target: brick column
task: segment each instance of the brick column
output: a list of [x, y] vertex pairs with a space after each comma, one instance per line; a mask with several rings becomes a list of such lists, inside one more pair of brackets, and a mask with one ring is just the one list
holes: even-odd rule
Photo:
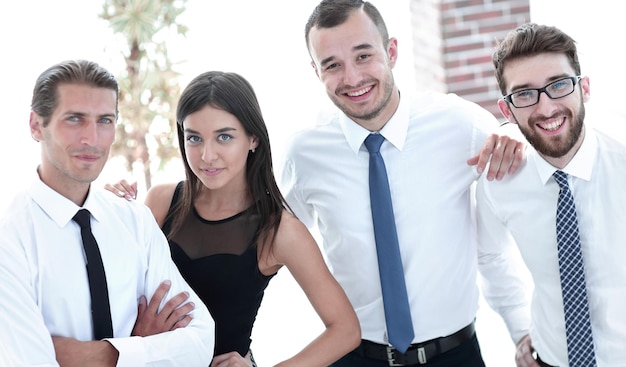
[[421, 90], [432, 90], [442, 92], [447, 92], [446, 81], [446, 73], [444, 67], [443, 47], [440, 0], [411, 0], [410, 3], [412, 30], [415, 76], [417, 88]]
[[[433, 80], [440, 81], [442, 67], [444, 75], [442, 84], [433, 86], [428, 84], [431, 89], [455, 93], [482, 106], [493, 113], [498, 119], [504, 120], [495, 103], [501, 94], [495, 81], [491, 57], [496, 42], [504, 37], [510, 30], [530, 20], [530, 5], [528, 0], [411, 0], [411, 5], [413, 29], [415, 66], [418, 80], [420, 74], [429, 74]], [[435, 45], [440, 45], [440, 60], [433, 56]], [[439, 26], [432, 25], [436, 12], [439, 17]], [[438, 7], [438, 12], [432, 9]], [[423, 50], [427, 51], [424, 55]]]

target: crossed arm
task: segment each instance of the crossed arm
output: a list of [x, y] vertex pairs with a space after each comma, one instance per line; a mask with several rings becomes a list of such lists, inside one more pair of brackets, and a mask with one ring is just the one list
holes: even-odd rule
[[[141, 296], [138, 307], [138, 316], [131, 336], [148, 336], [170, 331], [187, 326], [191, 321], [190, 313], [196, 306], [191, 302], [186, 302], [190, 295], [186, 292], [182, 292], [169, 299], [160, 312], [158, 307], [162, 301], [166, 297], [171, 286], [171, 282], [165, 280], [159, 286], [148, 303], [146, 296]], [[72, 338], [56, 336], [52, 336], [57, 361], [61, 367], [88, 366], [101, 367], [116, 366], [119, 354], [113, 345], [106, 340], [96, 341], [82, 341]]]

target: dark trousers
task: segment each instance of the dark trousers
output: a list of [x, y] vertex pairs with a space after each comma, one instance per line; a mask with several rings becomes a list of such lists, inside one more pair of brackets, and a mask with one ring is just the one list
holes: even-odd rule
[[[481, 354], [479, 345], [475, 333], [474, 336], [470, 339], [456, 348], [431, 359], [427, 364], [419, 365], [407, 365], [407, 367], [485, 367]], [[354, 353], [350, 353], [329, 367], [378, 367], [389, 366], [387, 361], [380, 361], [359, 356]]]

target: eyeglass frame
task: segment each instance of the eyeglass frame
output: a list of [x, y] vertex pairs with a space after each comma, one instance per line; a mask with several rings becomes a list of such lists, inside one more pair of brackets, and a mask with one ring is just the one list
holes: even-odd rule
[[[539, 103], [541, 93], [545, 93], [549, 98], [553, 100], [563, 98], [567, 96], [572, 94], [575, 90], [577, 85], [583, 77], [581, 75], [577, 75], [558, 79], [548, 84], [541, 88], [529, 88], [521, 90], [516, 91], [502, 97], [502, 99], [509, 103], [517, 108], [524, 108], [533, 106]], [[526, 91], [537, 91], [537, 100], [532, 104], [520, 107], [516, 106], [512, 99], [512, 95]], [[572, 87], [572, 91], [564, 95], [557, 97], [553, 97], [548, 93], [548, 88], [556, 83], [564, 81], [565, 80], [571, 80], [573, 83]]]

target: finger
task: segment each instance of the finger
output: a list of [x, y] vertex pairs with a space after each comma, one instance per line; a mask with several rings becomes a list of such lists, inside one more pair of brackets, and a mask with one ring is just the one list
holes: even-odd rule
[[124, 197], [124, 195], [126, 194], [116, 187], [112, 185], [107, 183], [106, 185], [105, 183], [104, 189], [109, 191], [120, 197]]
[[192, 302], [188, 302], [172, 311], [169, 318], [172, 319], [172, 323], [174, 323], [181, 319], [185, 316], [192, 312], [195, 308], [195, 304]]
[[473, 166], [478, 164], [479, 159], [479, 155], [478, 154], [470, 158], [466, 161], [468, 165]]
[[[497, 177], [499, 171], [501, 170], [503, 158], [505, 153], [506, 145], [510, 138], [504, 135], [499, 137], [491, 154], [491, 158], [489, 167], [489, 171], [487, 173], [487, 179], [491, 181]], [[506, 166], [505, 170], [509, 168]]]
[[502, 161], [496, 177], [499, 181], [503, 178], [505, 174], [509, 173], [510, 174], [515, 172], [521, 163], [524, 155], [523, 152], [524, 144], [513, 139], [509, 139], [506, 143], [504, 149]]
[[146, 312], [147, 306], [147, 301], [146, 297], [142, 295], [139, 299], [138, 310], [138, 312], [134, 327], [133, 328], [131, 335], [134, 336], [145, 336], [146, 334], [144, 333], [141, 321], [144, 319], [144, 316]]
[[517, 367], [527, 367], [529, 366], [529, 362], [526, 357], [524, 353], [518, 348], [516, 355], [516, 363]]
[[183, 328], [187, 326], [191, 322], [192, 318], [190, 315], [186, 315], [182, 318], [171, 327], [170, 330], [174, 330], [179, 328]]
[[500, 180], [509, 168], [513, 160], [514, 148], [514, 144], [512, 139], [505, 135], [499, 136], [499, 138], [491, 157], [491, 162], [489, 169], [488, 177], [494, 178]]
[[534, 350], [531, 343], [530, 339], [527, 335], [519, 342], [516, 351], [516, 363], [518, 367], [539, 367], [539, 366], [535, 359], [533, 355]]
[[137, 192], [137, 182], [129, 183], [129, 182], [125, 180], [121, 180], [119, 183], [120, 185], [127, 194], [134, 199], [136, 198]]
[[153, 314], [157, 314], [159, 306], [171, 287], [171, 283], [169, 280], [165, 280], [159, 285], [155, 291], [149, 302], [147, 312]]
[[122, 198], [124, 198], [127, 200], [131, 200], [135, 198], [136, 194], [134, 194], [121, 184], [117, 183], [113, 185], [109, 184], [105, 184], [104, 188], [109, 191]]
[[121, 180], [121, 181], [115, 184], [114, 186], [117, 191], [117, 195], [126, 198], [127, 200], [131, 200], [135, 199], [136, 195], [136, 191], [131, 184], [130, 184], [125, 180]]
[[[477, 171], [479, 174], [483, 173], [487, 165], [490, 160], [490, 157], [495, 148], [497, 143], [498, 135], [494, 134], [490, 134], [487, 138], [483, 146], [477, 156], [478, 158], [476, 163], [477, 167]], [[494, 165], [492, 163], [489, 165]], [[493, 158], [491, 161], [493, 162]]]
[[189, 302], [177, 308], [168, 314], [169, 311], [163, 309], [159, 315], [161, 316], [166, 327], [171, 330], [175, 329], [177, 324], [186, 317], [190, 317], [189, 318], [188, 322], [184, 323], [184, 327], [191, 321], [191, 317], [189, 314], [195, 309], [195, 305], [193, 302]]
[[[189, 292], [184, 291], [169, 299], [165, 304], [161, 310], [160, 313], [164, 315], [166, 319], [171, 317], [172, 315], [176, 316], [177, 309], [183, 305], [187, 301], [189, 297]], [[178, 317], [182, 317], [185, 313], [181, 313]]]
[[139, 300], [138, 310], [138, 314], [137, 319], [141, 319], [145, 313], [147, 308], [147, 301], [146, 297], [142, 295]]
[[496, 174], [496, 179], [501, 180], [509, 171], [511, 166], [516, 158], [517, 141], [509, 138], [506, 142], [502, 142], [503, 148], [504, 146], [500, 167]]
[[515, 147], [515, 156], [513, 161], [509, 169], [509, 174], [512, 174], [516, 172], [520, 165], [524, 157], [524, 151], [525, 147], [524, 143], [518, 141]]

